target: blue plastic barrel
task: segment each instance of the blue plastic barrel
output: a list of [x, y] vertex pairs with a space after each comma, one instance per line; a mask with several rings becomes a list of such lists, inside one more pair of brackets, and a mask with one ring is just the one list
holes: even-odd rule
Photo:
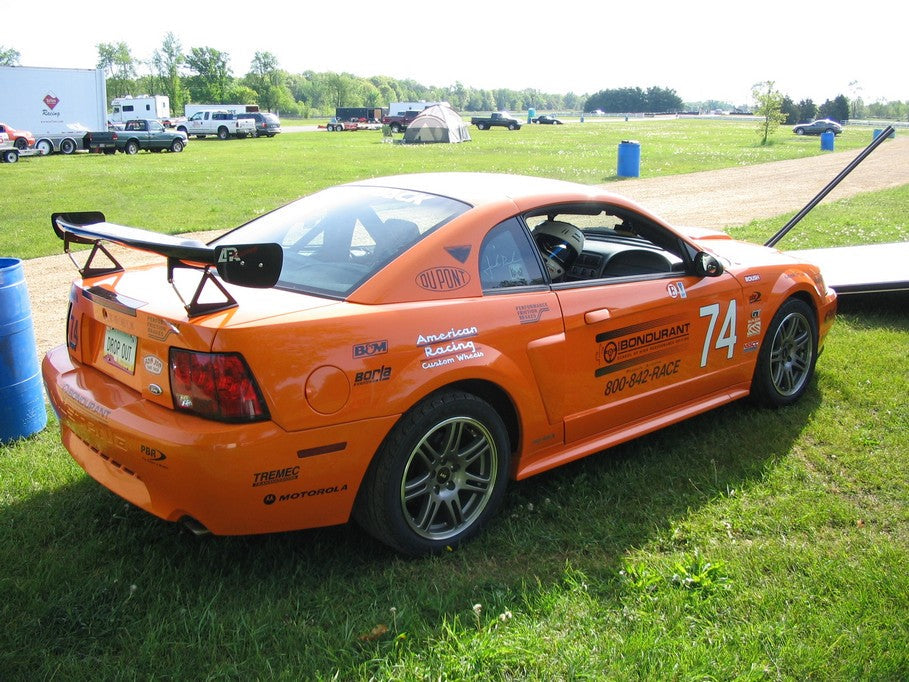
[[[883, 129], [874, 129], [872, 139], [873, 141], [883, 134]], [[888, 138], [895, 138], [895, 130], [892, 130], [888, 136]]]
[[821, 137], [821, 149], [825, 151], [833, 151], [835, 144], [835, 134], [832, 132], [823, 132], [820, 137]]
[[617, 175], [620, 177], [639, 177], [640, 173], [640, 142], [632, 140], [624, 140], [618, 146], [618, 152]]
[[0, 443], [6, 443], [16, 439], [29, 436], [45, 428], [47, 420], [30, 305], [21, 261], [13, 258], [0, 258]]

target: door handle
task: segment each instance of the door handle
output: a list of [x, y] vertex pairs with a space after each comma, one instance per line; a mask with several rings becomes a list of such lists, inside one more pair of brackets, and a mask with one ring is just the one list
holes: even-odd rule
[[611, 314], [608, 308], [604, 308], [586, 312], [584, 316], [585, 323], [589, 325], [608, 320], [611, 318]]

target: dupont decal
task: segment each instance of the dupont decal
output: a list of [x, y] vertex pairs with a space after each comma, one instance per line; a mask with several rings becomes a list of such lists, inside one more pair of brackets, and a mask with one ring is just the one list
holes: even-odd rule
[[375, 356], [376, 355], [388, 353], [388, 340], [380, 340], [378, 341], [372, 341], [355, 345], [353, 347], [353, 356], [355, 359], [359, 358]]
[[300, 465], [273, 470], [254, 473], [252, 487], [257, 487], [289, 482], [299, 479]]
[[520, 324], [530, 324], [539, 322], [545, 312], [549, 312], [550, 309], [547, 303], [537, 303], [533, 304], [520, 305], [515, 308]]
[[675, 354], [689, 342], [690, 324], [682, 315], [639, 324], [596, 335], [599, 368], [594, 372], [597, 377], [616, 372], [668, 355]]
[[428, 291], [452, 291], [460, 289], [466, 286], [471, 281], [470, 274], [465, 270], [460, 268], [449, 266], [440, 266], [431, 268], [424, 270], [417, 275], [415, 282], [421, 288]]

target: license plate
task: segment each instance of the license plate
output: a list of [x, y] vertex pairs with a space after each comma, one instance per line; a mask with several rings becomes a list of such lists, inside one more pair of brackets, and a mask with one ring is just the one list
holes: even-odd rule
[[137, 337], [112, 328], [107, 328], [104, 341], [104, 360], [118, 367], [131, 374], [134, 374], [137, 343]]

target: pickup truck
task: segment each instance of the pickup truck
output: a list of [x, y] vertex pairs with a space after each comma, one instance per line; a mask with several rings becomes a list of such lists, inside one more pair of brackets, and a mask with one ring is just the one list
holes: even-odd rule
[[159, 152], [166, 149], [175, 152], [182, 152], [187, 142], [187, 137], [184, 133], [165, 129], [162, 123], [156, 120], [135, 119], [127, 121], [122, 130], [115, 129], [102, 132], [90, 132], [86, 133], [83, 144], [90, 152], [102, 152], [110, 154], [119, 151], [129, 154], [135, 154], [141, 149]]
[[421, 112], [417, 111], [409, 110], [393, 116], [384, 116], [382, 120], [383, 125], [389, 125], [392, 132], [395, 133], [399, 133], [405, 131], [408, 126]]
[[489, 117], [471, 117], [471, 124], [476, 125], [479, 130], [485, 130], [495, 126], [500, 126], [505, 127], [509, 130], [516, 130], [521, 128], [521, 122], [509, 113], [504, 111], [492, 113]]
[[220, 139], [225, 140], [231, 137], [243, 138], [254, 136], [256, 132], [255, 121], [247, 118], [240, 118], [235, 114], [225, 111], [214, 111], [207, 110], [197, 112], [185, 121], [178, 124], [177, 130], [188, 135], [195, 135], [199, 138], [203, 138], [207, 135], [216, 135]]

